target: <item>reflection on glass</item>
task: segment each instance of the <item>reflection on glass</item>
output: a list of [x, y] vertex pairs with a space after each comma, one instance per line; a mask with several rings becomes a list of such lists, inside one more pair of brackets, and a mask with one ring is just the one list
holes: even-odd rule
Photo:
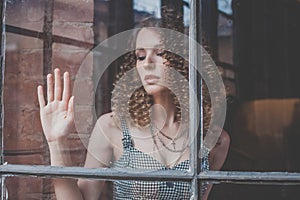
[[[236, 1], [232, 5], [234, 11], [232, 16], [224, 15], [224, 13], [219, 14], [218, 56], [229, 96], [227, 121], [225, 129], [229, 131], [232, 141], [229, 156], [223, 169], [234, 170], [261, 171], [295, 171], [299, 172], [300, 168], [298, 155], [299, 147], [297, 142], [300, 138], [299, 131], [299, 82], [298, 71], [299, 61], [296, 54], [298, 47], [294, 42], [298, 40], [299, 30], [293, 25], [300, 24], [295, 18], [299, 18], [299, 2], [290, 0], [288, 4], [283, 4], [278, 1], [271, 2], [264, 0], [259, 4], [242, 1]], [[285, 14], [282, 10], [289, 10]], [[268, 14], [264, 15], [267, 9]]]
[[[184, 192], [186, 196], [189, 196], [189, 183], [181, 182], [156, 182], [138, 181], [133, 180], [129, 181], [115, 181], [119, 184], [114, 187], [112, 183], [107, 181], [105, 190], [103, 190], [101, 195], [98, 199], [105, 200], [109, 200], [113, 199], [113, 191], [115, 193], [123, 189], [127, 191], [121, 193], [126, 195], [131, 194], [131, 197], [123, 196], [123, 199], [127, 198], [130, 199], [183, 199], [178, 196], [182, 196]], [[52, 179], [46, 178], [26, 177], [19, 176], [15, 177], [5, 177], [5, 185], [6, 191], [7, 192], [3, 193], [7, 195], [2, 197], [5, 199], [47, 199], [52, 200], [56, 199], [53, 186], [53, 182], [60, 180], [53, 177]], [[81, 181], [94, 182], [101, 182], [101, 180], [83, 179]], [[168, 193], [160, 193], [161, 188], [167, 188]], [[59, 179], [61, 180], [71, 180], [73, 179]]]
[[[47, 178], [25, 177], [21, 176], [18, 176], [14, 177], [5, 177], [5, 193], [3, 193], [7, 196], [2, 196], [3, 199], [46, 199], [53, 200], [57, 199], [54, 192], [53, 184], [57, 179], [53, 178], [51, 179]], [[110, 182], [106, 182], [106, 188], [102, 193], [99, 199], [107, 200], [111, 200], [112, 198], [112, 185]], [[94, 180], [90, 180], [84, 179], [91, 182], [96, 181]]]
[[[6, 13], [6, 54], [4, 76], [4, 124], [3, 128], [4, 160], [10, 164], [49, 164], [57, 166], [81, 166], [96, 168], [113, 167], [120, 170], [128, 169], [190, 171], [189, 157], [189, 104], [188, 62], [182, 58], [187, 55], [188, 44], [180, 37], [149, 27], [153, 26], [167, 28], [188, 34], [189, 1], [148, 1], [143, 4], [129, 1], [75, 1], [69, 2], [40, 0], [35, 2], [27, 1], [8, 1]], [[127, 182], [116, 182], [115, 191], [116, 198], [126, 195], [135, 196], [176, 199], [189, 199], [190, 185], [176, 182], [152, 183], [141, 181]], [[54, 183], [57, 199], [72, 198], [66, 190], [59, 190], [61, 184], [68, 188], [75, 197], [87, 194], [94, 197], [100, 195], [102, 183], [79, 180], [78, 186], [75, 180], [57, 179]], [[223, 131], [217, 145], [209, 155], [207, 151], [202, 163], [205, 170], [220, 170], [225, 160], [229, 145], [229, 138], [227, 132]], [[113, 56], [122, 49], [122, 42], [130, 43], [135, 49], [114, 59], [108, 68], [104, 65], [105, 57]], [[134, 28], [135, 26], [146, 27], [120, 40], [108, 41], [106, 39], [123, 31]], [[44, 198], [44, 192], [48, 193], [48, 188], [38, 187], [32, 188], [29, 184], [27, 190], [41, 189], [43, 193], [31, 194], [35, 198]], [[93, 51], [99, 44], [104, 44], [99, 51]], [[210, 105], [205, 103], [205, 110], [209, 113]], [[88, 186], [100, 189], [92, 192]], [[97, 75], [98, 70], [104, 72], [103, 76]], [[36, 185], [44, 184], [44, 180], [39, 180]], [[206, 92], [203, 97], [209, 99]], [[129, 184], [131, 191], [127, 195]], [[155, 188], [147, 193], [148, 188]], [[208, 190], [202, 191], [208, 195]]]
[[[236, 183], [214, 183], [214, 186], [209, 196], [209, 200], [224, 200], [222, 199], [239, 200], [241, 199], [246, 200], [250, 200], [254, 199], [261, 200], [269, 199], [276, 200], [293, 200], [299, 199], [300, 195], [300, 185], [266, 185], [243, 183], [244, 184]], [[4, 182], [5, 189], [4, 196], [1, 197], [4, 199], [47, 199], [52, 200], [56, 199], [53, 188], [52, 183], [58, 179], [56, 179], [29, 177], [18, 176], [14, 177], [5, 177]], [[114, 190], [111, 182], [106, 182], [107, 187], [106, 188], [98, 199], [105, 200], [109, 200], [113, 199], [112, 192]], [[163, 187], [167, 187], [171, 190], [180, 185], [188, 185], [188, 183], [180, 182], [176, 185], [171, 182], [155, 182]], [[138, 191], [141, 189], [141, 185], [153, 186], [154, 182], [142, 182], [133, 180], [131, 183], [136, 185], [136, 190]], [[85, 179], [83, 180], [92, 182], [97, 180]], [[143, 198], [140, 196], [135, 196], [135, 198]], [[138, 195], [137, 191], [136, 195]]]
[[[167, 1], [163, 7], [158, 0], [152, 4], [148, 2], [143, 4], [121, 1], [90, 1], [86, 2], [76, 1], [69, 2], [40, 0], [36, 2], [26, 1], [8, 1], [6, 15], [7, 20], [6, 57], [4, 81], [4, 160], [10, 164], [49, 164], [57, 166], [113, 167], [120, 170], [131, 169], [189, 171], [188, 106], [188, 63], [176, 54], [185, 50], [171, 52], [166, 44], [175, 46], [174, 40], [181, 48], [185, 48], [182, 40], [148, 27], [152, 26], [170, 28], [184, 33], [183, 10], [183, 3], [178, 0], [176, 4]], [[114, 189], [115, 198], [123, 198], [126, 194], [130, 198], [141, 198], [190, 199], [190, 184], [174, 182], [116, 181]], [[10, 177], [7, 181], [9, 199], [23, 198], [28, 199], [32, 198], [37, 199], [53, 198], [53, 188], [49, 188], [50, 182], [46, 179]], [[102, 50], [93, 54], [93, 48], [111, 36], [135, 27], [135, 25], [147, 27], [132, 35], [132, 41], [128, 36], [122, 39], [134, 46], [134, 50], [128, 52], [110, 66], [103, 77], [95, 77], [94, 71], [104, 66], [100, 63], [93, 62], [96, 56], [103, 58], [111, 52], [118, 52], [120, 43], [108, 42]], [[96, 197], [100, 194], [104, 182], [90, 181], [80, 179], [77, 186], [77, 180], [56, 179], [53, 183], [57, 199], [73, 199], [79, 195]], [[94, 80], [99, 78], [104, 82], [98, 90]], [[20, 190], [16, 193], [11, 192], [15, 182]], [[69, 190], [59, 190], [63, 184]], [[100, 188], [96, 191], [88, 189], [91, 187]], [[119, 74], [118, 83], [115, 77]], [[176, 91], [170, 90], [171, 85]], [[179, 80], [182, 84], [174, 83]], [[93, 109], [97, 107], [97, 114]], [[115, 97], [111, 97], [111, 92]]]
[[136, 12], [142, 12], [147, 13], [152, 16], [156, 18], [161, 18], [161, 1], [159, 0], [154, 0], [150, 1], [144, 0], [134, 0], [134, 7], [133, 7]]
[[232, 15], [232, 0], [218, 0], [218, 10], [228, 15]]

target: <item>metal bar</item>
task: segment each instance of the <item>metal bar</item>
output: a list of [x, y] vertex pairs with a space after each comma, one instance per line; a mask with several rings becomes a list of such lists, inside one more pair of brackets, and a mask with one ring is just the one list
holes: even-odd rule
[[193, 180], [191, 182], [191, 190], [190, 199], [195, 199], [195, 200], [200, 198], [200, 194], [198, 189], [199, 187], [199, 181], [197, 179], [193, 178]]
[[3, 134], [3, 130], [4, 120], [3, 115], [4, 111], [3, 100], [3, 95], [4, 77], [5, 64], [6, 44], [5, 26], [6, 20], [5, 16], [6, 6], [6, 2], [5, 0], [1, 0], [1, 37], [0, 35], [1, 41], [0, 39], [1, 47], [1, 58], [0, 60], [1, 64], [1, 68], [0, 73], [1, 79], [0, 77], [1, 84], [0, 89], [1, 87], [1, 99], [0, 97], [1, 103], [0, 101], [1, 117], [0, 115], [1, 122], [0, 129], [1, 133], [0, 137], [1, 141], [0, 147], [1, 151], [1, 155], [0, 162], [2, 165], [4, 161], [3, 151], [4, 147]]
[[[9, 156], [18, 156], [33, 155], [38, 154], [40, 155], [44, 153], [46, 151], [43, 149], [34, 149], [28, 150], [24, 149], [20, 149], [18, 150], [3, 150], [3, 155], [4, 157]], [[72, 149], [69, 151], [74, 152], [82, 153], [82, 150], [80, 149]]]
[[199, 173], [196, 168], [199, 166], [197, 150], [198, 148], [198, 137], [197, 133], [198, 129], [199, 116], [198, 109], [194, 109], [198, 107], [197, 101], [196, 103], [194, 95], [198, 93], [197, 88], [197, 72], [195, 69], [198, 63], [197, 56], [197, 49], [196, 45], [194, 41], [195, 41], [197, 37], [196, 22], [195, 20], [197, 15], [196, 14], [196, 0], [192, 0], [191, 3], [191, 11], [189, 35], [190, 39], [189, 44], [189, 64], [190, 62], [189, 71], [189, 81], [190, 85], [189, 100], [189, 131], [191, 147], [190, 148], [190, 157], [191, 169], [193, 173]]
[[[6, 32], [11, 33], [17, 34], [30, 37], [37, 38], [43, 40], [44, 40], [46, 36], [45, 35], [43, 32], [36, 31], [24, 28], [14, 26], [10, 25], [5, 25], [6, 29]], [[59, 43], [74, 46], [78, 47], [87, 48], [91, 49], [93, 47], [93, 43], [86, 42], [73, 39], [66, 37], [56, 35], [52, 35], [52, 43]], [[101, 50], [98, 46], [97, 51], [99, 51], [107, 53], [114, 53], [117, 49], [101, 46]]]
[[[1, 119], [0, 132], [0, 141], [1, 139], [0, 148], [1, 149], [0, 156], [0, 162], [2, 165], [4, 160], [3, 153], [3, 149], [4, 144], [3, 137], [3, 123], [4, 125], [3, 116], [4, 111], [3, 106], [3, 88], [2, 90], [4, 83], [4, 76], [5, 54], [5, 46], [6, 42], [5, 33], [5, 18], [6, 4], [6, 0], [1, 0], [0, 12], [1, 16], [1, 33], [0, 40], [1, 50], [0, 54], [1, 56], [0, 63], [1, 61], [0, 71], [1, 87], [0, 85], [1, 91], [1, 99], [0, 106], [1, 114], [0, 121]], [[3, 200], [7, 197], [6, 196], [5, 177], [1, 176], [1, 199]]]
[[6, 28], [6, 32], [17, 34], [19, 34], [25, 36], [41, 39], [44, 39], [45, 38], [45, 34], [42, 32], [37, 31], [15, 26], [6, 24], [5, 26]]
[[[43, 77], [45, 77], [52, 71], [52, 61], [53, 51], [52, 47], [53, 43], [53, 20], [54, 4], [54, 0], [49, 0], [45, 2], [44, 13], [44, 17], [43, 32], [41, 36], [43, 41], [43, 67], [42, 65], [43, 73]], [[49, 154], [49, 150], [46, 145], [43, 145], [44, 149], [43, 153], [40, 154], [44, 157], [43, 161], [48, 164], [50, 160]], [[42, 181], [42, 193], [46, 192], [45, 188], [45, 184], [43, 179]], [[43, 143], [46, 144], [46, 140], [44, 136], [43, 138]], [[33, 33], [31, 32], [23, 32], [26, 30], [22, 29], [22, 33]], [[46, 85], [46, 79], [44, 78], [44, 85]], [[46, 94], [46, 89], [44, 86], [44, 94]]]
[[198, 179], [204, 181], [214, 181], [227, 182], [242, 183], [240, 182], [249, 183], [260, 183], [258, 184], [264, 183], [268, 183], [272, 184], [277, 183], [295, 183], [300, 184], [300, 173], [282, 172], [247, 172], [227, 171], [210, 171], [206, 172], [203, 172], [198, 175]]
[[[36, 31], [24, 28], [14, 26], [10, 25], [6, 25], [6, 32], [17, 34], [19, 34], [25, 36], [36, 38], [44, 40], [46, 39], [46, 34], [43, 32]], [[91, 43], [86, 42], [61, 36], [56, 35], [52, 35], [52, 43], [61, 43], [74, 46], [85, 48], [93, 48], [93, 44]]]
[[[0, 166], [0, 175], [12, 175], [41, 177], [64, 178], [81, 178], [98, 179], [121, 180], [136, 180], [159, 181], [178, 181], [189, 182], [194, 181], [194, 176], [188, 172], [168, 170], [164, 171], [137, 171], [123, 170], [125, 171], [109, 168], [98, 168], [68, 167], [47, 166], [39, 165], [15, 165], [9, 164]], [[300, 184], [300, 173], [280, 172], [238, 172], [234, 171], [230, 172], [220, 171], [209, 171], [200, 173], [196, 178], [202, 181], [206, 181], [234, 183], [268, 183], [272, 184], [279, 183], [293, 183]]]
[[6, 198], [6, 191], [5, 180], [5, 176], [1, 176], [1, 200], [5, 200]]
[[40, 165], [13, 165], [10, 164], [6, 165], [0, 165], [0, 175], [6, 175], [28, 176], [54, 178], [81, 178], [94, 179], [117, 180], [126, 180], [161, 181], [176, 181], [189, 182], [194, 178], [189, 172], [169, 170], [151, 171], [141, 171], [134, 169], [121, 169], [119, 170], [111, 168], [94, 168], [72, 167], [44, 166]]
[[3, 155], [6, 156], [13, 156], [28, 155], [40, 154], [44, 152], [44, 150], [42, 149], [37, 149], [25, 150], [27, 149], [21, 150], [23, 149], [19, 150], [5, 150], [5, 148], [3, 151]]
[[195, 99], [194, 95], [198, 93], [197, 70], [196, 70], [198, 63], [198, 51], [197, 44], [193, 41], [197, 41], [198, 30], [197, 3], [200, 1], [194, 0], [190, 0], [190, 16], [189, 39], [190, 37], [189, 46], [189, 82], [190, 86], [189, 95], [189, 125], [190, 147], [190, 159], [191, 171], [193, 175], [193, 179], [191, 183], [192, 187], [190, 196], [191, 195], [192, 199], [198, 199], [198, 181], [196, 177], [200, 170], [200, 161], [198, 155], [198, 150], [200, 146], [200, 142], [199, 139], [201, 134], [198, 130], [199, 120], [201, 125], [201, 119], [199, 119], [198, 105], [197, 98]]
[[[200, 152], [203, 148], [203, 140], [204, 136], [203, 127], [204, 122], [203, 109], [202, 85], [202, 77], [198, 77], [198, 81], [197, 83], [198, 87], [200, 110], [200, 125], [199, 123], [200, 130], [198, 130], [198, 136], [197, 136], [199, 143], [197, 147], [197, 161], [198, 165], [197, 167], [197, 171], [198, 175], [203, 169], [203, 167], [201, 164], [201, 160], [198, 156], [202, 154], [202, 152]], [[196, 21], [196, 29], [197, 33], [196, 38], [197, 42], [201, 44], [202, 40], [202, 19], [203, 13], [202, 6], [203, 0], [197, 0], [198, 5], [197, 3], [195, 6], [196, 12], [196, 17], [195, 15]], [[202, 189], [201, 184], [202, 180], [196, 182], [195, 186], [196, 186], [195, 190], [197, 191], [197, 195], [195, 199], [197, 199], [202, 200], [201, 187]], [[201, 69], [202, 59], [202, 49], [197, 49], [197, 65], [198, 63], [197, 70], [199, 66]]]
[[54, 0], [48, 0], [50, 1], [46, 1], [45, 8], [44, 22], [43, 29], [43, 68], [44, 76], [52, 71], [52, 51], [53, 37], [52, 33], [53, 23], [53, 14]]
[[[60, 43], [74, 46], [83, 48], [92, 49], [94, 46], [94, 44], [92, 43], [81, 41], [65, 37], [54, 35], [53, 36], [53, 43]], [[112, 51], [111, 49], [107, 48], [104, 49], [110, 49], [108, 50]]]

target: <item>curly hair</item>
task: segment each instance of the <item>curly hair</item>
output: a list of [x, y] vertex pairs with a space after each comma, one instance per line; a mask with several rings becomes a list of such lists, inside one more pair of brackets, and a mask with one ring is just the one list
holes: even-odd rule
[[[136, 56], [134, 51], [131, 51], [123, 56], [123, 64], [120, 68], [120, 73], [116, 76], [117, 80], [114, 85], [112, 104], [112, 110], [117, 120], [120, 115], [126, 118], [135, 125], [140, 127], [144, 127], [149, 125], [151, 121], [150, 118], [150, 109], [153, 104], [152, 96], [148, 95], [143, 86], [135, 66], [136, 66]], [[176, 106], [175, 115], [175, 121], [181, 121], [188, 122], [189, 116], [189, 89], [187, 84], [178, 84], [178, 80], [175, 75], [171, 73], [172, 74], [168, 74], [168, 84], [172, 86], [172, 91], [174, 105]], [[184, 55], [187, 53], [185, 48], [179, 48], [182, 43], [174, 38], [161, 34], [161, 37], [164, 43], [173, 49], [178, 49], [186, 51], [184, 52], [173, 52], [165, 51], [163, 57], [168, 61], [166, 64], [169, 69], [174, 69], [188, 81], [189, 72], [188, 63], [185, 59], [179, 56], [179, 54]], [[204, 135], [208, 130], [212, 115], [212, 110], [209, 92], [215, 92], [218, 93], [213, 87], [211, 91], [208, 91], [207, 85], [202, 80], [202, 95], [203, 117], [203, 121]], [[182, 31], [182, 28], [170, 23], [151, 18], [149, 18], [141, 23], [141, 27], [145, 28], [158, 27], [173, 27], [173, 29]], [[209, 81], [214, 81], [209, 69], [211, 67], [209, 46], [203, 46], [208, 53], [206, 54], [202, 54], [202, 62], [205, 72], [206, 70]], [[131, 44], [135, 46], [135, 39], [141, 29], [140, 29], [134, 33], [131, 40]]]
[[[135, 67], [137, 59], [136, 58], [135, 51], [130, 51], [120, 59], [123, 59], [123, 64], [120, 68], [120, 73], [116, 76], [117, 80], [114, 85], [114, 89], [112, 93], [112, 110], [115, 115], [121, 115], [131, 121], [135, 126], [144, 127], [150, 125], [150, 109], [153, 104], [152, 96], [148, 95], [141, 83], [140, 78]], [[188, 119], [188, 86], [185, 84], [178, 84], [176, 76], [173, 72], [169, 74], [170, 70], [164, 70], [167, 78], [167, 85], [172, 87], [171, 95], [173, 96], [173, 102], [175, 106], [175, 121], [180, 121]], [[167, 69], [174, 69], [188, 81], [188, 62], [178, 55], [178, 52], [163, 51], [163, 57], [169, 62], [165, 63]], [[152, 18], [148, 18], [141, 23], [140, 28], [166, 27], [163, 24], [168, 22]], [[178, 43], [174, 43], [174, 38], [170, 38], [162, 33], [159, 33], [164, 44], [173, 45], [178, 45]], [[135, 40], [138, 34], [141, 29], [139, 29], [133, 33], [130, 43], [134, 50], [135, 46]], [[180, 101], [178, 98], [179, 94], [180, 94]], [[180, 28], [175, 29], [179, 30]], [[179, 105], [184, 104], [186, 105]]]

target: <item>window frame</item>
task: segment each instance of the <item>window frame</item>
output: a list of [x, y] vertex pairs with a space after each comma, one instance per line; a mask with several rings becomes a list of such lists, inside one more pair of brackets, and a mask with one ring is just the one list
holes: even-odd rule
[[[187, 172], [173, 171], [158, 171], [141, 173], [127, 172], [122, 172], [112, 169], [89, 169], [81, 167], [64, 167], [33, 165], [4, 164], [3, 138], [1, 130], [1, 164], [0, 166], [2, 199], [5, 199], [5, 185], [4, 181], [5, 177], [14, 176], [23, 176], [47, 178], [80, 178], [114, 180], [119, 180], [176, 181], [191, 182], [191, 196], [195, 199], [201, 199], [200, 194], [200, 189], [199, 185], [204, 181], [210, 181], [213, 183], [239, 183], [262, 184], [269, 184], [273, 185], [277, 184], [300, 185], [300, 173], [280, 172], [263, 172], [215, 171], [202, 171], [200, 159], [198, 155], [202, 145], [202, 139], [203, 134], [202, 129], [198, 130], [198, 121], [202, 124], [203, 118], [199, 113], [194, 113], [199, 109], [191, 109], [197, 106], [197, 102], [193, 102], [193, 98], [190, 98], [190, 119], [194, 119], [196, 115], [201, 117], [196, 120], [190, 120], [190, 133], [191, 145], [190, 158], [191, 170]], [[5, 25], [5, 14], [6, 0], [1, 0], [1, 14], [2, 18], [1, 25], [1, 43], [5, 44], [5, 32], [22, 34], [27, 36], [34, 37], [45, 40], [52, 36], [41, 32], [32, 31], [16, 27]], [[202, 0], [190, 0], [190, 22], [189, 33], [190, 38], [197, 41], [201, 41], [200, 29], [201, 25], [200, 17]], [[197, 63], [201, 63], [201, 57], [199, 56], [200, 50], [190, 44], [190, 63], [197, 67]], [[198, 88], [197, 94], [201, 96], [201, 81], [197, 79], [197, 75], [195, 70], [190, 70], [190, 83], [194, 88]], [[51, 45], [52, 42], [59, 42], [67, 44], [74, 43], [72, 39], [56, 37], [48, 43], [44, 43], [44, 47]], [[1, 45], [1, 78], [3, 78], [3, 71], [5, 59], [5, 45]], [[49, 69], [46, 66], [51, 56], [44, 58], [44, 69]], [[50, 10], [52, 5], [53, 1], [48, 1]], [[2, 114], [4, 105], [1, 104]], [[78, 44], [89, 46], [92, 44]], [[47, 19], [47, 10], [46, 17]]]

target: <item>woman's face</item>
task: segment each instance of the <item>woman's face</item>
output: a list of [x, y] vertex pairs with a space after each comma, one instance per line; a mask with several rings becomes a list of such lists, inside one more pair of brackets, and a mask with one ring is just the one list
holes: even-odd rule
[[165, 71], [166, 67], [165, 65], [167, 60], [163, 58], [163, 49], [164, 47], [159, 34], [153, 30], [149, 28], [143, 28], [139, 33], [136, 40], [136, 49], [135, 54], [137, 59], [136, 66], [143, 85], [147, 93], [151, 95], [157, 94], [166, 90], [165, 75]]

